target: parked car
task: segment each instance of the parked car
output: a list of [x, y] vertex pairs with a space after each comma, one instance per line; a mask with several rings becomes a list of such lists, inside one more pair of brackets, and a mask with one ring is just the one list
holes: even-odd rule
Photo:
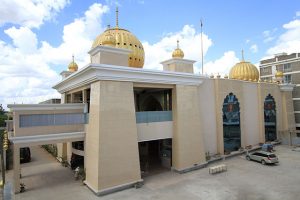
[[247, 153], [246, 158], [246, 159], [250, 161], [251, 160], [257, 161], [264, 165], [267, 164], [274, 164], [279, 162], [278, 158], [274, 153], [263, 151], [256, 151], [258, 152], [251, 153]]
[[28, 147], [23, 147], [25, 148], [20, 148], [20, 163], [26, 163], [31, 161], [31, 155], [30, 148]]

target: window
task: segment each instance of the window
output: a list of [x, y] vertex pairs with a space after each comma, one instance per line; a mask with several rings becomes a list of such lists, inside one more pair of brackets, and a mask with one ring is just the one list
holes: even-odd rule
[[289, 63], [287, 63], [283, 65], [283, 70], [284, 72], [289, 71], [291, 71], [291, 64]]
[[292, 81], [290, 73], [289, 75], [284, 75], [283, 80], [284, 83], [291, 83]]
[[299, 132], [295, 134], [297, 134], [297, 137], [300, 137], [300, 133]]

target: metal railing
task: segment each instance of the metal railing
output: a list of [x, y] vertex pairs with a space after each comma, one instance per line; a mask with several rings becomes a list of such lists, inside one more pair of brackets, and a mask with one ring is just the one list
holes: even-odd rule
[[157, 122], [172, 121], [172, 111], [147, 111], [145, 112], [136, 112], [136, 123], [146, 123]]

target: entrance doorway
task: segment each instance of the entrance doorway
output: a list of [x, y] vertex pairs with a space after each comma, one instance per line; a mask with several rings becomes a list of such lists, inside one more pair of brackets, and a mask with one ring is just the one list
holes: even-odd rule
[[160, 140], [155, 140], [149, 141], [139, 142], [139, 152], [140, 164], [141, 172], [143, 177], [160, 173], [164, 171], [170, 170], [172, 163], [172, 139], [162, 139]]

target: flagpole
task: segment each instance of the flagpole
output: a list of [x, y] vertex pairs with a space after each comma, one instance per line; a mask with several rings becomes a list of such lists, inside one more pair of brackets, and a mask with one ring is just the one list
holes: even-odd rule
[[204, 75], [203, 60], [203, 39], [202, 34], [203, 36], [202, 32], [204, 32], [202, 30], [203, 26], [202, 19], [200, 20], [201, 24], [201, 54], [202, 68], [202, 75]]

